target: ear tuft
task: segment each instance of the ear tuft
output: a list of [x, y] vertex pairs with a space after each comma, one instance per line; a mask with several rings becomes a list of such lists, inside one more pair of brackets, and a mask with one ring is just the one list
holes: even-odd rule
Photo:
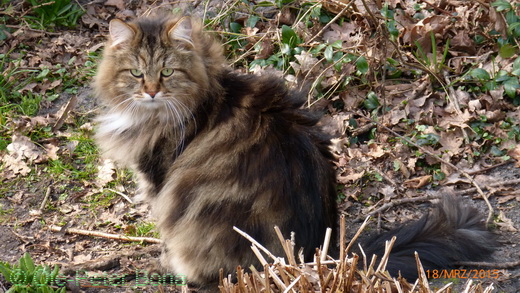
[[188, 17], [183, 17], [169, 30], [168, 35], [169, 36], [171, 40], [182, 41], [186, 42], [193, 46], [192, 30], [192, 26], [191, 19]]
[[133, 28], [124, 22], [118, 19], [114, 19], [110, 21], [109, 28], [110, 37], [112, 41], [111, 47], [114, 47], [122, 43], [123, 43], [131, 41], [135, 34], [135, 32]]

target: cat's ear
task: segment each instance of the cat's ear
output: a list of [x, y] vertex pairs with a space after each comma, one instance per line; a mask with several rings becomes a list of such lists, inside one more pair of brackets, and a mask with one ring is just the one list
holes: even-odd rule
[[183, 17], [168, 31], [168, 35], [171, 40], [181, 41], [186, 42], [192, 46], [195, 44], [193, 44], [192, 31], [192, 23], [190, 18], [188, 17]]
[[114, 19], [110, 21], [109, 27], [109, 31], [111, 40], [112, 40], [111, 47], [114, 47], [120, 44], [128, 42], [132, 40], [135, 35], [135, 32], [133, 28], [129, 25], [122, 21], [118, 19]]

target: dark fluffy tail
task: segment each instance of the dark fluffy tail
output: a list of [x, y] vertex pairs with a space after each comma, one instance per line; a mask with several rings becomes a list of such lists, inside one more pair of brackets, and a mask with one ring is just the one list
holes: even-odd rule
[[453, 267], [457, 262], [468, 261], [479, 261], [488, 258], [496, 247], [496, 238], [494, 234], [488, 231], [479, 211], [474, 207], [462, 202], [460, 198], [449, 195], [442, 198], [432, 211], [416, 222], [411, 223], [375, 237], [362, 246], [367, 256], [375, 254], [381, 257], [384, 253], [384, 243], [396, 235], [396, 241], [392, 249], [387, 267], [392, 276], [397, 277], [399, 272], [409, 281], [417, 279], [418, 275], [414, 252], [418, 252], [422, 264], [425, 270], [440, 269], [447, 269]]

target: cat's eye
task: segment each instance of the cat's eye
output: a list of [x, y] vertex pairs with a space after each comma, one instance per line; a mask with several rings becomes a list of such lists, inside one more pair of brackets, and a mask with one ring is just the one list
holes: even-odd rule
[[139, 78], [143, 76], [143, 75], [142, 71], [141, 71], [137, 69], [131, 69], [130, 72], [133, 76]]
[[172, 75], [174, 71], [174, 69], [170, 68], [165, 68], [161, 71], [161, 75], [164, 77], [168, 77]]

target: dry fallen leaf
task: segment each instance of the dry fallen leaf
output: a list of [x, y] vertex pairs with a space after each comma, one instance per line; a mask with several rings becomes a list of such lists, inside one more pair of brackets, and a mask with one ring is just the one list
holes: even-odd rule
[[319, 60], [316, 58], [310, 53], [306, 51], [302, 51], [299, 55], [295, 55], [296, 60], [297, 59], [298, 63], [292, 62], [290, 62], [292, 67], [294, 68], [296, 73], [306, 73], [310, 71], [319, 63]]
[[442, 147], [440, 152], [448, 151], [450, 156], [452, 156], [458, 154], [462, 151], [462, 147], [464, 140], [464, 139], [460, 131], [445, 131], [440, 133], [440, 137], [439, 142]]
[[425, 186], [431, 182], [432, 178], [432, 176], [430, 175], [426, 175], [424, 176], [418, 177], [407, 180], [403, 183], [407, 188], [412, 188], [417, 189]]
[[60, 149], [58, 146], [52, 143], [50, 143], [44, 145], [46, 151], [46, 155], [49, 159], [53, 160], [57, 160], [59, 158], [57, 154]]
[[366, 154], [374, 158], [379, 158], [385, 155], [386, 153], [386, 152], [382, 147], [375, 143], [373, 143], [369, 145], [369, 152]]
[[99, 187], [103, 187], [108, 183], [114, 180], [115, 168], [115, 166], [111, 159], [104, 159], [98, 168], [98, 173], [97, 175], [95, 184]]
[[8, 154], [5, 154], [2, 158], [2, 160], [1, 160], [4, 164], [7, 170], [12, 171], [10, 172], [5, 172], [5, 169], [2, 175], [5, 179], [11, 179], [15, 177], [19, 174], [23, 176], [24, 176], [30, 173], [31, 169], [27, 164], [25, 161], [19, 159]]
[[362, 172], [349, 174], [350, 175], [341, 175], [337, 178], [339, 183], [344, 184], [350, 183], [362, 178], [365, 173], [363, 170]]
[[498, 221], [496, 221], [497, 226], [499, 226], [501, 231], [513, 232], [517, 232], [519, 230], [518, 229], [514, 227], [514, 225], [513, 221], [509, 218], [507, 218], [503, 211], [500, 211], [499, 215], [498, 216]]
[[118, 8], [119, 10], [123, 10], [125, 9], [125, 5], [124, 0], [107, 0], [104, 4], [104, 5], [109, 6], [114, 6]]
[[42, 150], [35, 145], [31, 140], [31, 139], [25, 136], [21, 135], [14, 134], [12, 137], [12, 143], [7, 146], [7, 150], [10, 155], [15, 158], [19, 160], [26, 160], [30, 162], [38, 163], [45, 162], [47, 158]]
[[514, 148], [508, 151], [508, 155], [515, 160], [516, 160], [515, 165], [515, 167], [520, 168], [520, 145], [517, 144]]

